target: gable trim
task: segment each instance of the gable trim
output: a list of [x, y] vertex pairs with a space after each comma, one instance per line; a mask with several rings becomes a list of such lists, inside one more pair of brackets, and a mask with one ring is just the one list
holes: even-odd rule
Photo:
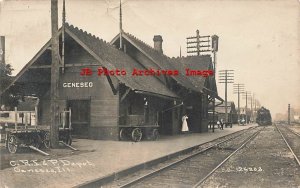
[[13, 85], [14, 85], [17, 80], [23, 75], [25, 71], [27, 71], [38, 58], [51, 46], [51, 38], [38, 52], [30, 61], [26, 64], [16, 76], [14, 80], [0, 93], [0, 95], [3, 95], [1, 94], [5, 92]]

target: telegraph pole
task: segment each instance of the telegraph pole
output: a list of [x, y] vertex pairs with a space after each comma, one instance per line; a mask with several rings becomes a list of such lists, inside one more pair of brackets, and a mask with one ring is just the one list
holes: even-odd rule
[[288, 125], [290, 125], [290, 104], [288, 104]]
[[224, 83], [225, 85], [225, 120], [226, 124], [228, 122], [228, 118], [227, 103], [227, 84], [232, 83], [234, 83], [234, 73], [233, 71], [235, 70], [220, 70], [219, 73], [219, 83]]
[[59, 109], [57, 99], [58, 101], [58, 97], [59, 71], [59, 46], [58, 25], [58, 0], [51, 0], [51, 28], [52, 32], [51, 45], [51, 56], [52, 60], [51, 69], [51, 94], [50, 115], [50, 123], [51, 121], [50, 130], [50, 136], [51, 144], [52, 148], [57, 148], [59, 139], [58, 141], [59, 126], [58, 128], [59, 120]]
[[[253, 113], [253, 106], [252, 101], [253, 103], [253, 99], [252, 94], [250, 97], [251, 101], [250, 105], [251, 103], [251, 116], [250, 118], [251, 124], [254, 120]], [[254, 94], [253, 95], [254, 97]]]
[[[216, 35], [211, 36], [209, 35], [204, 36], [200, 36], [199, 30], [196, 30], [196, 36], [187, 37], [187, 43], [186, 41], [187, 47], [186, 45], [187, 50], [187, 54], [190, 55], [200, 56], [202, 52], [212, 52], [213, 56], [213, 63], [214, 77], [212, 78], [216, 79], [216, 55], [218, 51], [218, 41], [219, 37]], [[213, 111], [213, 125], [215, 122], [215, 98], [212, 99]], [[213, 127], [213, 133], [214, 131], [214, 125]]]
[[123, 49], [122, 36], [123, 29], [122, 28], [122, 4], [121, 0], [120, 0], [119, 15], [120, 13], [119, 17], [120, 21], [119, 19], [119, 33], [120, 31], [119, 36], [120, 44], [119, 45], [119, 49], [123, 50], [121, 49]]
[[240, 94], [244, 93], [244, 86], [245, 88], [244, 84], [236, 83], [238, 84], [233, 84], [234, 94], [238, 94], [238, 122], [240, 119]]
[[[256, 111], [255, 107], [252, 108], [254, 108], [252, 112], [253, 114], [252, 113], [253, 118], [253, 122], [256, 121], [256, 117], [255, 113], [256, 115]], [[256, 98], [255, 100], [255, 93], [253, 93], [252, 102], [251, 106], [252, 104], [254, 106]]]
[[248, 102], [248, 98], [250, 94], [251, 96], [251, 92], [249, 91], [245, 91], [243, 96], [244, 96], [246, 100], [245, 110], [245, 114], [246, 118], [245, 116], [246, 121], [246, 125], [248, 121], [247, 113], [247, 111], [248, 105], [247, 107]]
[[63, 0], [63, 4], [62, 19], [62, 40], [61, 55], [62, 72], [63, 74], [65, 70], [65, 29], [66, 17], [65, 4], [65, 0]]
[[191, 54], [193, 55], [200, 56], [202, 52], [207, 52], [214, 51], [209, 47], [211, 47], [210, 42], [211, 42], [210, 37], [209, 35], [204, 36], [200, 36], [199, 31], [200, 30], [196, 30], [196, 36], [189, 37], [185, 38], [187, 39], [186, 45], [187, 43], [187, 54]]

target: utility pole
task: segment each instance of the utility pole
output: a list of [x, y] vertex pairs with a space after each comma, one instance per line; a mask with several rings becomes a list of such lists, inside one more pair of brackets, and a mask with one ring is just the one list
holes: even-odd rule
[[254, 104], [255, 116], [255, 120], [257, 117], [257, 99], [255, 97]]
[[245, 88], [244, 84], [236, 83], [238, 84], [233, 84], [233, 86], [234, 94], [238, 94], [238, 121], [240, 121], [240, 94], [244, 93], [244, 86]]
[[[187, 37], [186, 48], [187, 46], [187, 54], [190, 55], [200, 56], [202, 52], [212, 52], [213, 56], [213, 65], [214, 75], [213, 79], [216, 79], [216, 55], [218, 51], [218, 41], [219, 37], [217, 35], [209, 36], [211, 35], [201, 36], [199, 30], [196, 30], [196, 36]], [[215, 118], [215, 99], [214, 97], [211, 101], [211, 102], [213, 106], [213, 123], [214, 125]], [[214, 131], [214, 126], [213, 127], [213, 133]]]
[[246, 91], [242, 94], [245, 94], [242, 96], [244, 96], [246, 100], [245, 111], [245, 115], [246, 125], [248, 121], [247, 113], [248, 103], [248, 98], [250, 94], [251, 96], [251, 92], [250, 91]]
[[253, 109], [254, 108], [252, 112], [253, 120], [253, 122], [256, 121], [256, 110], [254, 105], [255, 103], [255, 99], [256, 101], [255, 97], [255, 93], [253, 93], [252, 102], [251, 106], [252, 105], [253, 105]]
[[235, 70], [220, 70], [219, 73], [219, 83], [224, 83], [225, 85], [225, 120], [226, 124], [228, 122], [228, 118], [227, 103], [227, 84], [232, 83], [234, 83], [234, 73], [233, 71]]
[[[254, 122], [253, 111], [253, 106], [252, 101], [253, 103], [253, 99], [252, 95], [250, 96], [251, 104], [250, 102], [251, 106], [251, 114], [250, 119], [251, 123]], [[254, 97], [254, 94], [253, 95]]]
[[64, 73], [65, 67], [65, 29], [66, 17], [65, 4], [65, 0], [63, 0], [63, 4], [62, 19], [62, 40], [61, 55], [62, 72], [63, 73]]
[[200, 56], [202, 52], [209, 52], [213, 50], [209, 48], [212, 46], [210, 44], [210, 37], [209, 35], [205, 36], [200, 36], [199, 31], [200, 30], [196, 30], [196, 36], [189, 37], [185, 38], [187, 39], [186, 45], [187, 43], [187, 54], [190, 54]]
[[290, 125], [290, 104], [288, 104], [288, 125]]
[[50, 136], [51, 144], [52, 148], [57, 148], [59, 139], [58, 141], [59, 126], [58, 128], [59, 120], [59, 110], [58, 101], [57, 103], [58, 98], [59, 70], [59, 46], [58, 25], [58, 0], [51, 0], [51, 28], [52, 32], [51, 45], [51, 56], [52, 60], [51, 69], [51, 94], [50, 115], [50, 123], [51, 121], [50, 130]]
[[120, 31], [119, 36], [120, 44], [119, 45], [119, 49], [123, 50], [121, 49], [123, 49], [122, 36], [123, 29], [122, 28], [122, 4], [121, 0], [120, 0], [119, 15], [120, 13], [119, 17], [120, 21], [119, 19], [119, 33]]

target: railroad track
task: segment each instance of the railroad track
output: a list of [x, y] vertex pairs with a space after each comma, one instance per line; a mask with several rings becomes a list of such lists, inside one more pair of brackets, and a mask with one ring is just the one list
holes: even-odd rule
[[[229, 159], [236, 153], [240, 150], [245, 147], [245, 145], [255, 138], [263, 128], [261, 127], [255, 127], [229, 138], [192, 153], [169, 164], [158, 168], [140, 176], [131, 178], [128, 180], [120, 180], [106, 186], [109, 187], [123, 187], [121, 188], [130, 187], [163, 187], [167, 186], [176, 187], [198, 187], [219, 168]], [[106, 187], [105, 185], [102, 187]]]
[[299, 138], [300, 136], [300, 134], [291, 129], [287, 127], [284, 127], [287, 129], [291, 132], [298, 136]]
[[[300, 155], [299, 147], [300, 139], [300, 134], [296, 132], [285, 126], [280, 126], [280, 128], [275, 124], [276, 129], [277, 129], [288, 148], [294, 157], [294, 158], [299, 166], [300, 166], [300, 159], [299, 161]], [[298, 148], [297, 146], [298, 144]]]

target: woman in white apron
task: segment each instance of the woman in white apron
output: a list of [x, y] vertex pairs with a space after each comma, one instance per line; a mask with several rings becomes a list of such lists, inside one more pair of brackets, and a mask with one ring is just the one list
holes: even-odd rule
[[187, 122], [188, 116], [186, 115], [185, 114], [182, 118], [182, 127], [181, 131], [184, 132], [188, 132], [189, 131]]

